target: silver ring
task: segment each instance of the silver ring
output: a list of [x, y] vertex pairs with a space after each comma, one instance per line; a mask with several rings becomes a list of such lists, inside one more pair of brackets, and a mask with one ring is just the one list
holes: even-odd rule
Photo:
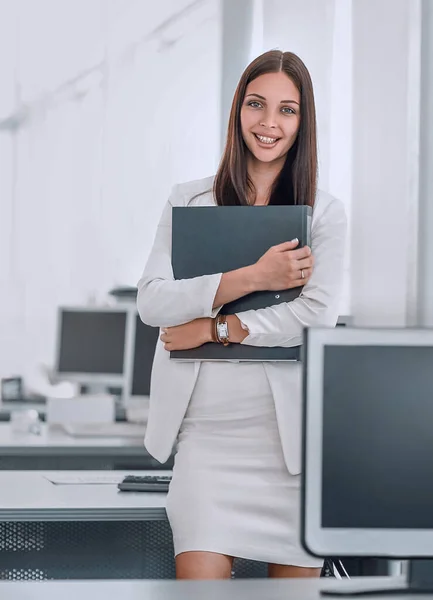
[[301, 278], [304, 279], [305, 278], [304, 271], [305, 270], [301, 269]]

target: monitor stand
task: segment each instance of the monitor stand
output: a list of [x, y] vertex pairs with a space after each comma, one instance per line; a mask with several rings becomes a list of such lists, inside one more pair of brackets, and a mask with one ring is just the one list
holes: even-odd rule
[[409, 567], [407, 580], [407, 584], [403, 587], [391, 587], [392, 583], [389, 587], [366, 589], [360, 580], [353, 582], [353, 587], [350, 585], [344, 585], [340, 588], [324, 590], [320, 593], [325, 596], [396, 596], [429, 594], [433, 594], [433, 559], [415, 559], [409, 561]]

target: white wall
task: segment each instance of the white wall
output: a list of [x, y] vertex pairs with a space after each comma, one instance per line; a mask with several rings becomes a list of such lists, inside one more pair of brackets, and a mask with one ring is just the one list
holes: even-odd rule
[[[26, 109], [27, 119], [14, 137], [11, 132], [0, 132], [0, 157], [2, 164], [0, 183], [1, 244], [0, 275], [3, 308], [0, 312], [0, 376], [31, 371], [37, 361], [51, 362], [53, 357], [56, 307], [60, 304], [84, 303], [94, 294], [100, 299], [114, 284], [135, 284], [141, 273], [163, 205], [174, 182], [209, 175], [216, 170], [219, 146], [220, 32], [217, 0], [166, 0], [162, 2], [87, 0], [60, 3], [56, 0], [21, 0], [14, 15], [9, 2], [3, 9], [2, 29], [13, 31], [17, 21], [19, 36], [0, 37], [0, 57], [10, 45], [19, 47], [17, 63], [12, 70], [6, 60], [0, 63], [2, 88], [11, 91], [11, 76], [17, 75], [22, 104], [2, 103], [3, 128], [9, 123], [4, 120]], [[14, 138], [17, 146], [16, 187], [13, 191], [11, 153]]]
[[413, 299], [413, 275], [416, 271], [417, 225], [417, 187], [419, 115], [419, 64], [420, 22], [417, 1], [397, 0], [375, 0], [375, 2], [353, 2], [353, 148], [352, 257], [351, 268], [353, 312], [359, 325], [404, 326], [408, 321], [410, 303]]

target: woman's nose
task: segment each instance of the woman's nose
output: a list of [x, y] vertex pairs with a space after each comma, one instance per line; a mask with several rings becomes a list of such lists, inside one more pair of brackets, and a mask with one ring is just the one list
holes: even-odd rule
[[261, 126], [269, 128], [274, 128], [277, 126], [275, 117], [271, 114], [264, 114], [260, 123], [260, 127]]

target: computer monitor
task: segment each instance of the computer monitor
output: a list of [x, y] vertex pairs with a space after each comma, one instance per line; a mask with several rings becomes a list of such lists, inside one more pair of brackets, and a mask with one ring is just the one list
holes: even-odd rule
[[[334, 329], [309, 329], [305, 334], [303, 365], [304, 371], [304, 413], [302, 542], [309, 552], [320, 557], [369, 556], [402, 559], [429, 558], [433, 556], [433, 329], [357, 329], [339, 327]], [[433, 591], [433, 561], [410, 562], [409, 586], [418, 591]]]
[[159, 328], [151, 327], [143, 323], [137, 313], [135, 316], [135, 324], [133, 338], [133, 347], [132, 370], [130, 380], [130, 397], [143, 397], [148, 399], [150, 392], [150, 384], [152, 368], [156, 345], [159, 335]]
[[130, 320], [130, 311], [124, 308], [113, 307], [71, 308], [63, 307], [59, 309], [58, 322], [58, 334], [55, 365], [56, 377], [65, 379], [96, 387], [123, 386], [126, 380], [127, 351], [128, 343], [128, 324]]

